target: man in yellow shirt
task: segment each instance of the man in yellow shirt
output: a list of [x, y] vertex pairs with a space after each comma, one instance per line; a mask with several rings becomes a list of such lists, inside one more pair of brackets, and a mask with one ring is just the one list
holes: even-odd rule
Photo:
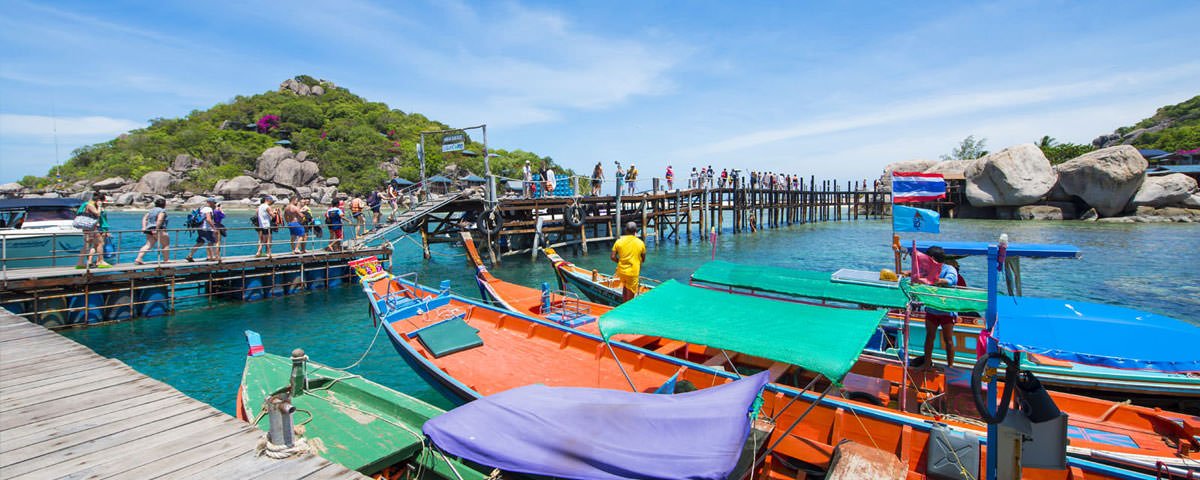
[[625, 224], [624, 235], [614, 243], [610, 257], [611, 260], [617, 263], [616, 275], [623, 285], [623, 300], [627, 301], [633, 298], [639, 291], [640, 266], [645, 260], [646, 252], [644, 242], [637, 237], [638, 225], [632, 221]]

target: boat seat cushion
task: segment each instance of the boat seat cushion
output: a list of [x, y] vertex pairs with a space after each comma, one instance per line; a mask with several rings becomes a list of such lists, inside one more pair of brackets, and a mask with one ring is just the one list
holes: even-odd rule
[[471, 349], [483, 345], [482, 338], [478, 335], [479, 331], [466, 323], [461, 316], [433, 324], [415, 331], [411, 336], [418, 338], [422, 345], [436, 358]]

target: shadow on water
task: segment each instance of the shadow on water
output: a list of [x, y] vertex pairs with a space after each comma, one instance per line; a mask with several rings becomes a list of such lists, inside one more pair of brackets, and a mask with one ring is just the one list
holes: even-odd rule
[[[262, 334], [268, 352], [286, 356], [293, 348], [304, 348], [312, 360], [339, 368], [357, 362], [374, 335], [365, 298], [355, 285], [250, 303], [220, 302], [211, 307], [180, 312], [175, 315], [63, 332], [68, 337], [131, 366], [227, 413], [232, 413], [246, 348], [241, 331], [251, 329]], [[1081, 247], [1083, 259], [1029, 261], [1022, 266], [1026, 295], [1077, 298], [1147, 310], [1200, 324], [1200, 230], [1194, 225], [1152, 224], [1105, 224], [947, 220], [937, 238], [949, 240], [993, 240], [1003, 231], [1015, 242], [1068, 243]], [[890, 222], [868, 221], [800, 225], [746, 235], [723, 234], [715, 246], [715, 258], [735, 262], [827, 271], [843, 268], [874, 270], [891, 267]], [[478, 298], [472, 274], [459, 246], [434, 244], [432, 260], [421, 260], [419, 247], [403, 239], [396, 244], [393, 272], [417, 271], [421, 282], [432, 284], [448, 278], [457, 293]], [[401, 361], [383, 333], [355, 373], [444, 407], [451, 406]], [[711, 243], [696, 241], [675, 243], [669, 239], [658, 246], [651, 242], [643, 274], [652, 278], [686, 280], [691, 272], [714, 255]], [[528, 256], [507, 257], [494, 273], [502, 278], [532, 286], [554, 282], [553, 272], [544, 258], [531, 262]], [[588, 256], [573, 254], [571, 248], [561, 249], [564, 255], [581, 266], [607, 272], [613, 269], [606, 246], [593, 245]], [[985, 277], [982, 258], [963, 261], [963, 273], [973, 285], [981, 285]], [[118, 214], [121, 221], [130, 222], [137, 214]]]

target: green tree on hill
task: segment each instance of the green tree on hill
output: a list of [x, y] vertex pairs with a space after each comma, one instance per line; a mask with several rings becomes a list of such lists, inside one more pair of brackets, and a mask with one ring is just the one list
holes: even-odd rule
[[[146, 172], [166, 169], [179, 154], [187, 154], [201, 161], [201, 166], [189, 172], [181, 188], [197, 192], [210, 190], [219, 179], [233, 177], [255, 169], [256, 161], [263, 151], [286, 139], [296, 151], [309, 151], [309, 157], [317, 162], [324, 177], [340, 177], [342, 191], [362, 192], [380, 185], [389, 178], [379, 164], [388, 163], [403, 177], [416, 181], [419, 172], [416, 146], [421, 131], [445, 130], [451, 127], [421, 115], [390, 108], [384, 103], [368, 101], [344, 89], [327, 86], [323, 95], [302, 96], [287, 90], [272, 91], [250, 96], [240, 96], [205, 110], [193, 111], [183, 118], [157, 118], [150, 121], [150, 125], [108, 141], [76, 149], [60, 169], [64, 183], [115, 176], [137, 179]], [[550, 163], [557, 171], [571, 173], [547, 158], [521, 150], [492, 150], [501, 156], [492, 159], [493, 173], [518, 177], [525, 159]], [[438, 173], [449, 162], [483, 175], [483, 158], [443, 152], [430, 145], [427, 137], [426, 162], [429, 176]], [[278, 116], [279, 126], [262, 133], [258, 131], [257, 122], [267, 116]], [[28, 177], [21, 182], [30, 186], [43, 186], [53, 180], [53, 171], [46, 177]], [[322, 81], [300, 74], [295, 80], [309, 86], [319, 85]], [[470, 140], [467, 147], [476, 152], [482, 152], [482, 145]]]
[[970, 135], [961, 141], [957, 147], [953, 149], [949, 155], [943, 155], [939, 158], [943, 160], [962, 160], [979, 158], [988, 154], [988, 150], [985, 150], [986, 138], [975, 139], [974, 135]]

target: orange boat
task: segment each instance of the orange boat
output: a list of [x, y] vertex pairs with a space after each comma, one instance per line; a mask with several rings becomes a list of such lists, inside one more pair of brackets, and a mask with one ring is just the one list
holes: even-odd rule
[[[604, 274], [594, 269], [590, 270], [578, 266], [562, 258], [553, 248], [547, 247], [542, 250], [555, 269], [557, 279], [560, 290], [567, 291], [567, 285], [571, 285], [581, 292], [590, 300], [604, 305], [615, 306], [624, 302], [623, 293], [623, 286], [619, 278], [612, 275]], [[643, 277], [640, 277], [637, 295], [646, 292], [661, 282]]]
[[[640, 347], [620, 342], [606, 343], [602, 337], [516, 312], [502, 310], [449, 294], [448, 284], [437, 291], [401, 281], [384, 272], [365, 277], [362, 285], [392, 342], [408, 364], [443, 391], [466, 401], [529, 384], [595, 387], [653, 392], [669, 384], [688, 384], [702, 388], [729, 382], [739, 377], [718, 367], [730, 360], [721, 349], [639, 335]], [[767, 387], [761, 413], [779, 426], [770, 433], [771, 454], [765, 457], [767, 471], [776, 472], [826, 468], [836, 445], [845, 439], [893, 454], [908, 468], [908, 478], [925, 478], [928, 466], [948, 459], [930, 448], [932, 436], [958, 438], [983, 450], [981, 426], [945, 416], [938, 427], [931, 418], [851, 399], [819, 396], [799, 386], [807, 384], [821, 388], [838, 382], [821, 381], [819, 365], [770, 361], [752, 351], [737, 357], [737, 367], [745, 373], [756, 363], [768, 371], [773, 382]], [[1054, 399], [1071, 414], [1071, 426], [1084, 436], [1072, 439], [1065, 470], [1025, 469], [1025, 478], [1151, 478], [1110, 463], [1153, 468], [1155, 462], [1176, 463], [1200, 461], [1193, 449], [1196, 442], [1184, 429], [1200, 426], [1200, 418], [1175, 418], [1163, 412], [1082, 397], [1055, 394]], [[770, 301], [772, 309], [786, 310], [797, 326], [817, 323], [830, 314], [824, 308]], [[842, 316], [873, 331], [871, 311], [840, 310]], [[956, 466], [978, 472], [984, 457], [978, 452]], [[766, 301], [704, 290], [705, 295], [727, 295], [729, 304]], [[854, 388], [844, 372], [827, 376]], [[892, 403], [885, 392], [874, 390], [881, 403]], [[643, 300], [659, 303], [649, 293]]]

